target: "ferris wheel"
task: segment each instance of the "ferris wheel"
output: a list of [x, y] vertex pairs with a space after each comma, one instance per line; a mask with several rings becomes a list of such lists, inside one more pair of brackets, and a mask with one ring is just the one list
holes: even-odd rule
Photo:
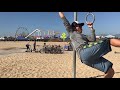
[[19, 27], [19, 29], [18, 27], [15, 34], [15, 38], [20, 37], [21, 37], [25, 38], [29, 33], [27, 29], [28, 28], [23, 27]]

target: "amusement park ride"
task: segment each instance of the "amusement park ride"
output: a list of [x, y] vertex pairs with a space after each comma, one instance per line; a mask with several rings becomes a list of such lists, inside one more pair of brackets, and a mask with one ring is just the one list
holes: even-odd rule
[[37, 40], [40, 39], [47, 39], [54, 38], [58, 36], [59, 37], [61, 33], [59, 32], [57, 32], [53, 30], [43, 30], [37, 29], [33, 30], [30, 34], [27, 29], [28, 28], [23, 27], [19, 27], [16, 32], [15, 37], [17, 40], [22, 40], [20, 39], [25, 40], [26, 40], [31, 37], [32, 37]]
[[[55, 30], [52, 31], [48, 30], [48, 31], [43, 30], [45, 31], [38, 29], [34, 29], [36, 30], [33, 30], [30, 34], [25, 37], [25, 38], [29, 38], [28, 37], [33, 35], [34, 34], [34, 37], [37, 39], [41, 39], [54, 37], [56, 35], [61, 33], [57, 32], [53, 31]], [[35, 34], [36, 32], [37, 34], [36, 36]], [[47, 35], [46, 33], [47, 32]]]

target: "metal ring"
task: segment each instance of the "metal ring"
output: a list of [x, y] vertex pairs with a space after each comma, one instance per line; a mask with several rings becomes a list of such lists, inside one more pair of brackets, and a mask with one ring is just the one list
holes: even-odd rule
[[90, 23], [94, 23], [95, 21], [95, 15], [93, 13], [89, 13], [86, 15], [85, 22], [88, 23], [87, 19], [89, 15], [92, 15], [93, 17], [93, 21]]

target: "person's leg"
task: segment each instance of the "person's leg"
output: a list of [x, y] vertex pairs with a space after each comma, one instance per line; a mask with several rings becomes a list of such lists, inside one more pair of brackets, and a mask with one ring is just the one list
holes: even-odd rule
[[114, 75], [114, 69], [112, 68], [108, 68], [110, 69], [107, 71], [107, 74], [106, 72], [104, 78], [112, 78]]
[[112, 68], [113, 64], [113, 63], [103, 57], [100, 57], [99, 59], [95, 61], [94, 68], [98, 69], [99, 70], [100, 70], [105, 73], [104, 77], [102, 78], [112, 78], [114, 75], [114, 69]]
[[92, 48], [88, 48], [80, 50], [80, 48], [76, 50], [78, 54], [79, 56], [80, 54], [80, 59], [84, 60], [88, 60], [93, 59], [91, 60], [97, 59], [103, 56], [109, 52], [111, 51], [110, 43], [111, 42], [107, 40], [103, 42], [104, 43], [98, 44], [97, 45], [90, 47]]
[[27, 51], [29, 49], [27, 45]]
[[96, 69], [105, 73], [104, 77], [101, 78], [112, 78], [114, 75], [114, 71], [112, 67], [113, 63], [112, 63], [108, 60], [103, 57], [101, 57], [97, 59], [93, 59], [85, 60], [87, 61], [82, 60], [83, 63], [91, 67]]
[[110, 43], [111, 45], [116, 47], [120, 47], [120, 39], [110, 39]]

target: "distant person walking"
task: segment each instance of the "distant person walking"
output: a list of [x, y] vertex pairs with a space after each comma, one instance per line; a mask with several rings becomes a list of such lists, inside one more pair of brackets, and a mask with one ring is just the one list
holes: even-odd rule
[[33, 48], [34, 46], [33, 51], [36, 51], [36, 41], [35, 39], [33, 46]]

